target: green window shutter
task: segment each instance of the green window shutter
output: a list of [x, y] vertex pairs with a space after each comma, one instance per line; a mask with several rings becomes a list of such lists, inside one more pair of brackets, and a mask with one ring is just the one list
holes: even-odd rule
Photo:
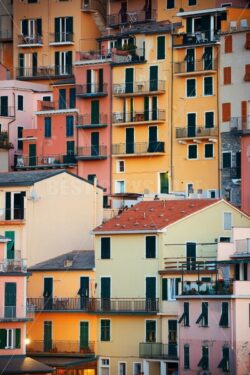
[[21, 346], [21, 328], [20, 330], [19, 328], [15, 330], [15, 338], [16, 342], [15, 346], [16, 348], [20, 348]]
[[92, 74], [90, 69], [87, 69], [86, 72], [86, 91], [87, 93], [91, 93], [91, 88], [92, 78]]
[[187, 326], [189, 326], [189, 304], [188, 302], [184, 302], [184, 307], [185, 321], [184, 325]]
[[205, 115], [205, 128], [213, 128], [214, 126], [214, 112], [206, 112]]
[[6, 192], [5, 195], [5, 218], [6, 220], [10, 220], [11, 216], [11, 194], [10, 192]]
[[229, 317], [228, 302], [222, 302], [222, 312], [221, 317], [219, 322], [219, 326], [226, 327], [228, 327], [229, 323]]
[[66, 109], [66, 89], [59, 89], [59, 109]]
[[144, 97], [144, 120], [147, 121], [149, 120], [149, 97]]
[[55, 42], [61, 41], [60, 40], [60, 18], [58, 17], [54, 19], [54, 26], [55, 38]]
[[[66, 32], [70, 34], [74, 33], [73, 32], [73, 17], [67, 17], [66, 20]], [[72, 41], [71, 38], [70, 40]]]
[[150, 69], [150, 83], [149, 87], [150, 91], [157, 91], [158, 89], [158, 66], [151, 66]]
[[204, 80], [204, 95], [213, 95], [213, 78], [211, 77], [205, 77]]
[[103, 68], [99, 69], [99, 74], [98, 72], [99, 76], [99, 90], [97, 90], [101, 93], [103, 93], [103, 69], [101, 69]]
[[28, 34], [28, 20], [22, 20], [22, 35], [27, 36]]
[[128, 93], [133, 93], [134, 81], [134, 69], [132, 68], [126, 68], [125, 71], [125, 92]]
[[156, 256], [156, 237], [154, 236], [146, 236], [146, 258], [155, 258]]
[[147, 320], [146, 323], [146, 342], [156, 342], [156, 321], [151, 320]]
[[110, 259], [110, 237], [104, 237], [102, 238], [101, 239], [101, 259]]
[[[223, 152], [222, 157], [223, 161], [222, 166], [223, 164], [223, 168], [230, 168], [231, 166], [231, 152]], [[236, 266], [238, 266], [237, 263]]]
[[68, 137], [72, 137], [74, 134], [74, 117], [72, 116], [66, 116], [66, 136]]
[[70, 108], [75, 108], [76, 90], [75, 88], [70, 88]]
[[5, 283], [5, 317], [9, 317], [14, 318], [16, 317], [16, 283]]
[[188, 148], [188, 158], [191, 159], [197, 159], [197, 145], [189, 145]]
[[44, 134], [45, 138], [51, 138], [51, 117], [45, 117], [44, 122]]
[[18, 110], [23, 110], [23, 95], [18, 95], [18, 103], [17, 104]]
[[91, 124], [98, 124], [100, 123], [99, 116], [99, 100], [94, 100], [92, 101], [91, 102]]
[[0, 329], [0, 349], [5, 349], [5, 348], [7, 344], [7, 330], [5, 329]]
[[187, 88], [186, 93], [187, 97], [195, 97], [196, 95], [196, 80], [194, 79], [187, 79]]
[[167, 301], [168, 299], [168, 280], [167, 278], [163, 278], [162, 281], [162, 299], [163, 301]]
[[60, 66], [60, 57], [59, 52], [55, 52], [55, 74], [57, 75], [59, 74]]
[[157, 96], [153, 96], [155, 97], [152, 97], [152, 120], [154, 121], [158, 119], [158, 103], [157, 98], [158, 100]]
[[192, 32], [192, 18], [190, 17], [186, 19], [186, 24], [187, 34], [191, 34]]
[[88, 348], [89, 344], [89, 323], [87, 322], [80, 322], [80, 349], [83, 349]]
[[176, 278], [175, 281], [175, 295], [178, 296], [179, 294], [179, 285], [181, 282], [181, 278]]
[[72, 51], [68, 51], [67, 53], [66, 51], [66, 68], [67, 74], [72, 74]]
[[15, 242], [15, 231], [5, 231], [5, 237], [11, 240], [7, 244], [7, 259], [14, 259]]
[[189, 347], [188, 345], [184, 345], [184, 369], [189, 369], [190, 367], [189, 351]]
[[158, 60], [163, 59], [165, 59], [165, 36], [159, 36], [157, 39], [157, 58]]

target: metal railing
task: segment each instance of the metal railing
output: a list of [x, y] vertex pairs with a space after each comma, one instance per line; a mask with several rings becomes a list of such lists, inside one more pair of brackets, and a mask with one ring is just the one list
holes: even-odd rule
[[28, 304], [33, 306], [34, 311], [76, 311], [99, 312], [99, 313], [106, 312], [125, 312], [123, 313], [133, 312], [138, 313], [159, 311], [159, 299], [147, 299], [143, 298], [141, 299], [109, 298], [111, 299], [103, 298], [52, 298], [48, 297], [46, 298], [28, 298], [27, 301]]
[[15, 258], [13, 259], [4, 259], [4, 261], [0, 262], [0, 272], [11, 272], [9, 273], [16, 272], [26, 272], [27, 270], [27, 263], [25, 259], [19, 259]]
[[17, 320], [25, 319], [29, 319], [33, 317], [33, 312], [28, 306], [22, 305], [19, 305], [15, 306], [0, 306], [0, 321]]
[[231, 117], [230, 121], [229, 122], [230, 130], [233, 131], [240, 131], [250, 129], [250, 115], [242, 117]]
[[165, 92], [165, 81], [161, 80], [152, 80], [150, 81], [141, 81], [133, 82], [118, 84], [113, 84], [113, 94], [118, 96], [124, 94], [132, 94], [130, 93], [138, 94], [142, 94], [152, 92], [156, 92], [160, 91], [161, 92]]
[[233, 281], [231, 280], [219, 280], [214, 282], [194, 281], [184, 281], [182, 284], [182, 295], [228, 295], [233, 294]]
[[16, 160], [16, 166], [15, 164], [16, 169], [35, 168], [56, 168], [56, 167], [64, 165], [64, 166], [76, 164], [76, 162], [75, 155], [64, 155], [55, 154], [51, 155], [37, 156], [32, 157], [26, 156], [18, 156]]
[[207, 59], [205, 58], [201, 60], [195, 60], [192, 62], [185, 61], [179, 62], [175, 62], [174, 65], [174, 73], [176, 74], [180, 73], [199, 72], [209, 70], [216, 70], [217, 68], [217, 59]]
[[107, 158], [107, 146], [103, 145], [94, 145], [90, 146], [78, 147], [77, 152], [77, 157], [81, 159], [89, 159], [87, 160], [102, 159]]
[[111, 61], [112, 55], [112, 50], [110, 49], [103, 49], [99, 50], [81, 51], [76, 52], [76, 61], [84, 61], [89, 62], [89, 60], [103, 60], [103, 61], [107, 60]]
[[205, 30], [199, 31], [192, 33], [182, 33], [173, 35], [173, 46], [176, 47], [181, 46], [196, 45], [210, 43], [215, 43], [219, 41], [220, 37], [220, 31], [218, 30], [208, 29], [210, 30]]
[[48, 43], [73, 43], [74, 41], [74, 33], [70, 32], [59, 32], [55, 33], [50, 33], [50, 42]]
[[37, 34], [30, 35], [26, 35], [20, 34], [22, 35], [18, 35], [18, 45], [28, 45], [28, 46], [36, 44], [41, 45], [43, 45], [43, 38], [42, 36]]
[[115, 64], [123, 64], [141, 62], [145, 62], [145, 50], [142, 48], [138, 48], [124, 49], [114, 48], [112, 51], [112, 62]]
[[24, 67], [20, 67], [16, 68], [16, 76], [19, 78], [25, 79], [34, 78], [47, 78], [51, 76], [65, 76], [72, 75], [73, 73], [73, 66], [71, 65], [59, 65], [55, 66], [48, 66], [30, 67], [28, 68]]
[[10, 149], [14, 147], [12, 143], [10, 142], [9, 141], [8, 132], [0, 132], [0, 148], [5, 149]]
[[154, 9], [150, 9], [146, 10], [134, 10], [130, 12], [131, 11], [124, 12], [122, 15], [121, 13], [111, 14], [107, 16], [107, 20], [108, 26], [112, 27], [117, 26], [123, 24], [131, 24], [149, 21], [153, 21], [156, 20], [156, 10]]
[[155, 343], [149, 342], [145, 343], [140, 343], [139, 346], [139, 357], [142, 358], [160, 359], [169, 358], [178, 358], [178, 345], [176, 344], [166, 344], [154, 342]]
[[107, 87], [107, 83], [88, 83], [90, 84], [76, 85], [76, 95], [89, 97], [92, 96], [98, 96], [107, 95], [108, 93]]
[[15, 117], [15, 107], [13, 106], [5, 107], [7, 106], [2, 106], [0, 109], [0, 117]]
[[76, 124], [77, 127], [85, 126], [88, 127], [102, 125], [107, 125], [107, 114], [103, 113], [100, 113], [99, 116], [91, 116], [91, 114], [78, 115], [77, 117]]
[[181, 128], [176, 128], [176, 138], [186, 138], [205, 137], [218, 136], [219, 132], [217, 127], [212, 127], [210, 128], [190, 126], [191, 127]]
[[32, 340], [27, 346], [26, 348], [27, 352], [31, 353], [32, 352], [41, 353], [45, 352], [56, 353], [71, 353], [94, 354], [95, 352], [95, 342], [91, 342], [81, 343], [79, 341], [57, 340], [45, 340], [47, 341], [39, 340]]
[[46, 101], [38, 100], [37, 103], [37, 110], [40, 111], [61, 110], [59, 109], [74, 109], [75, 107], [75, 103], [73, 100], [72, 103], [69, 101]]
[[164, 259], [164, 265], [165, 265], [164, 269], [169, 271], [176, 270], [182, 271], [195, 270], [215, 270], [216, 268], [216, 258], [207, 256], [207, 257], [203, 256], [205, 257], [175, 257], [169, 258], [169, 257]]
[[124, 154], [122, 155], [128, 154], [132, 154], [136, 155], [145, 154], [164, 153], [165, 151], [165, 142], [157, 141], [147, 143], [145, 142], [135, 143], [115, 144], [112, 145], [112, 153], [115, 155]]
[[23, 208], [0, 208], [0, 221], [9, 221], [20, 220], [24, 220], [25, 218], [25, 209]]
[[165, 110], [159, 109], [155, 109], [157, 110], [149, 111], [144, 111], [140, 112], [136, 111], [132, 112], [124, 112], [126, 113], [120, 112], [116, 112], [112, 114], [112, 123], [116, 124], [121, 123], [142, 122], [163, 121], [165, 121]]

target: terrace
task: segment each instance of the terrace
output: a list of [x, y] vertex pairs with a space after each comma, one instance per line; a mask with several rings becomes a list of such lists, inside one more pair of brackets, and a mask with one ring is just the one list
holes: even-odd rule
[[93, 116], [92, 116], [89, 114], [79, 115], [77, 116], [76, 125], [77, 128], [88, 129], [94, 128], [98, 128], [107, 127], [107, 114], [101, 113], [101, 114]]
[[130, 157], [137, 156], [149, 156], [147, 155], [154, 156], [163, 155], [165, 151], [165, 142], [159, 141], [155, 141], [151, 142], [128, 143], [120, 144], [113, 144], [112, 147], [112, 154], [116, 156]]
[[113, 92], [114, 96], [124, 97], [125, 96], [137, 96], [151, 94], [161, 94], [165, 93], [165, 81], [159, 80], [152, 80], [150, 81], [139, 81], [128, 83], [117, 84], [113, 84]]
[[48, 353], [71, 354], [95, 354], [95, 342], [80, 343], [80, 341], [58, 340], [32, 340], [27, 346], [27, 353]]
[[219, 133], [219, 131], [217, 127], [212, 127], [208, 128], [200, 126], [196, 127], [197, 126], [191, 126], [187, 127], [180, 127], [176, 128], [176, 138], [179, 139], [183, 139], [185, 140], [199, 138], [204, 138], [206, 139], [212, 137], [218, 137]]
[[73, 69], [72, 65], [58, 65], [54, 66], [38, 66], [40, 67], [35, 66], [27, 68], [25, 67], [17, 67], [16, 69], [16, 73], [17, 79], [23, 80], [36, 79], [48, 79], [52, 77], [55, 78], [62, 78], [62, 76], [67, 77], [71, 77], [73, 73]]
[[68, 167], [66, 168], [75, 167], [76, 163], [76, 160], [74, 155], [68, 155], [52, 154], [54, 155], [32, 156], [17, 156], [15, 168], [18, 170], [44, 169], [57, 168], [61, 168]]
[[160, 123], [165, 121], [165, 110], [157, 109], [150, 111], [144, 111], [124, 112], [126, 113], [120, 112], [114, 112], [112, 116], [112, 121], [113, 125], [120, 125], [120, 126], [129, 124], [130, 123], [136, 124], [141, 125], [139, 124], [156, 123]]
[[148, 342], [146, 343], [140, 343], [139, 346], [139, 356], [140, 358], [161, 359], [178, 359], [178, 345], [176, 344], [166, 344], [155, 342]]

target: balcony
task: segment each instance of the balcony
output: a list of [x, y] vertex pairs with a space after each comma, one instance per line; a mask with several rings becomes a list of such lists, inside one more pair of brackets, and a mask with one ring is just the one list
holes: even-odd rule
[[202, 273], [203, 272], [208, 272], [215, 271], [216, 269], [216, 258], [207, 256], [208, 257], [197, 257], [193, 258], [185, 257], [175, 257], [171, 258], [169, 257], [164, 259], [164, 269], [163, 273], [189, 272], [198, 271]]
[[112, 52], [111, 50], [107, 50], [101, 49], [102, 50], [93, 51], [95, 50], [85, 51], [80, 51], [76, 52], [76, 65], [80, 63], [81, 65], [84, 61], [86, 64], [90, 64], [94, 62], [92, 61], [97, 61], [97, 60], [101, 62], [104, 61], [112, 61]]
[[229, 122], [230, 131], [234, 133], [241, 132], [239, 133], [243, 133], [248, 130], [249, 132], [250, 130], [250, 115], [242, 117], [232, 117]]
[[18, 207], [20, 208], [0, 208], [0, 224], [4, 224], [11, 222], [15, 224], [22, 223], [26, 220], [25, 219], [26, 213], [24, 208]]
[[125, 65], [129, 64], [144, 63], [146, 62], [145, 55], [145, 50], [142, 48], [138, 48], [133, 46], [133, 47], [126, 49], [125, 50], [123, 46], [123, 49], [113, 48], [112, 51], [112, 64], [114, 65], [125, 64]]
[[102, 113], [98, 115], [100, 116], [92, 116], [91, 114], [79, 115], [77, 118], [76, 123], [76, 127], [78, 128], [85, 129], [100, 128], [107, 127], [107, 114]]
[[189, 128], [185, 127], [176, 128], [176, 138], [179, 139], [184, 139], [188, 140], [189, 139], [194, 139], [198, 138], [202, 139], [208, 139], [211, 137], [218, 137], [219, 133], [219, 132], [217, 127], [213, 127], [209, 128], [201, 127], [190, 126]]
[[10, 141], [9, 143], [8, 133], [6, 132], [0, 132], [0, 149], [3, 149], [8, 150], [14, 147], [12, 143]]
[[105, 21], [106, 19], [107, 10], [106, 7], [105, 2], [104, 2], [101, 0], [82, 0], [81, 6], [81, 10], [84, 12], [90, 13], [94, 12], [94, 13], [98, 12], [102, 16]]
[[[2, 108], [0, 110], [0, 117], [15, 117], [15, 107], [13, 106], [5, 107], [7, 106], [2, 106]], [[5, 133], [4, 131], [3, 133]]]
[[55, 33], [50, 33], [50, 38], [49, 45], [53, 46], [54, 45], [70, 45], [74, 44], [74, 33], [70, 32], [59, 32]]
[[152, 94], [161, 94], [165, 93], [165, 81], [161, 80], [153, 80], [151, 81], [141, 81], [128, 83], [118, 84], [113, 84], [113, 95], [116, 96], [122, 97], [129, 96], [136, 96]]
[[203, 30], [202, 32], [198, 31], [195, 32], [191, 34], [189, 33], [184, 33], [173, 35], [173, 46], [176, 48], [181, 48], [191, 46], [195, 47], [201, 45], [212, 44], [217, 43], [220, 39], [220, 34], [219, 30]]
[[21, 259], [21, 251], [17, 251], [17, 249], [14, 253], [14, 259], [5, 259], [2, 261], [0, 261], [0, 272], [8, 273], [12, 273], [27, 272], [27, 263], [25, 259]]
[[37, 111], [39, 112], [43, 112], [61, 110], [75, 110], [75, 103], [71, 103], [67, 101], [65, 103], [62, 99], [62, 101], [47, 101], [37, 100]]
[[75, 167], [76, 163], [76, 160], [74, 155], [62, 155], [56, 154], [58, 155], [52, 154], [54, 155], [48, 155], [32, 157], [26, 156], [17, 156], [15, 168], [18, 170], [23, 170], [42, 169], [65, 168], [70, 168]]
[[182, 291], [181, 295], [205, 295], [209, 296], [218, 295], [229, 295], [233, 294], [233, 281], [231, 280], [219, 280], [214, 282], [192, 281], [184, 281], [182, 284]]
[[83, 344], [78, 341], [58, 340], [53, 340], [43, 341], [33, 340], [28, 344], [26, 349], [28, 353], [47, 353], [70, 354], [86, 354], [90, 355], [95, 353], [95, 342], [88, 342], [87, 344]]
[[165, 142], [157, 141], [153, 141], [155, 142], [151, 142], [147, 143], [145, 142], [137, 143], [112, 144], [112, 154], [116, 156], [118, 156], [122, 155], [123, 157], [128, 156], [126, 157], [141, 156], [154, 156], [163, 155], [165, 151]]
[[107, 154], [107, 146], [103, 145], [93, 145], [91, 146], [79, 147], [78, 146], [76, 159], [79, 160], [87, 160], [91, 161], [92, 160], [103, 160], [107, 159], [108, 155]]
[[177, 62], [174, 63], [174, 74], [183, 75], [189, 75], [204, 74], [204, 72], [210, 73], [216, 71], [218, 66], [217, 63], [217, 59], [207, 60], [204, 59], [200, 60], [196, 60], [192, 62], [191, 63], [187, 61]]
[[141, 358], [156, 359], [178, 359], [178, 345], [176, 344], [169, 344], [146, 342], [148, 343], [140, 343], [139, 346], [139, 357]]
[[112, 298], [108, 299], [92, 298], [47, 298], [28, 298], [27, 303], [31, 306], [33, 306], [34, 311], [38, 312], [47, 311], [82, 311], [96, 313], [133, 313], [137, 314], [142, 313], [147, 313], [151, 314], [159, 311], [159, 299], [118, 299]]
[[27, 80], [32, 79], [47, 80], [51, 78], [59, 78], [71, 76], [73, 75], [73, 69], [72, 65], [62, 65], [58, 66], [50, 66], [30, 67], [28, 68], [24, 67], [20, 67], [16, 68], [16, 78], [22, 80]]
[[140, 125], [151, 123], [160, 123], [165, 121], [165, 110], [157, 109], [156, 110], [150, 111], [146, 111], [124, 112], [126, 113], [120, 112], [114, 112], [112, 116], [112, 121], [113, 125], [119, 126], [123, 126], [132, 123], [136, 125]]
[[43, 45], [43, 37], [40, 35], [37, 34], [33, 35], [18, 35], [18, 47], [23, 47], [21, 48], [30, 47], [42, 47]]
[[250, 257], [250, 238], [245, 239], [237, 240], [235, 241], [236, 245], [236, 252], [231, 256], [232, 258], [237, 257], [243, 256], [246, 257]]
[[16, 306], [0, 306], [0, 322], [8, 322], [23, 321], [27, 321], [32, 320], [34, 315], [32, 310], [28, 306], [22, 305], [18, 305]]
[[120, 25], [133, 24], [148, 22], [157, 20], [156, 19], [156, 10], [154, 9], [150, 9], [146, 10], [141, 10], [129, 11], [122, 13], [124, 14], [119, 13], [113, 14], [108, 15], [108, 17], [107, 22], [109, 27], [119, 27]]
[[104, 84], [98, 83], [100, 84], [93, 83], [89, 83], [91, 84], [77, 85], [76, 86], [76, 94], [78, 97], [85, 98], [90, 98], [108, 96], [107, 83], [102, 83]]

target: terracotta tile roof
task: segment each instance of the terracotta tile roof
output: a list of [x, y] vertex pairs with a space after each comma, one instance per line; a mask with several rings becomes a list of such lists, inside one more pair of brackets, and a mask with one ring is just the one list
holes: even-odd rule
[[219, 201], [219, 199], [182, 199], [180, 200], [168, 200], [144, 201], [137, 204], [135, 206], [123, 211], [123, 212], [105, 223], [95, 228], [94, 233], [113, 231], [111, 232], [142, 231], [153, 231], [160, 230], [175, 222], [186, 217]]

